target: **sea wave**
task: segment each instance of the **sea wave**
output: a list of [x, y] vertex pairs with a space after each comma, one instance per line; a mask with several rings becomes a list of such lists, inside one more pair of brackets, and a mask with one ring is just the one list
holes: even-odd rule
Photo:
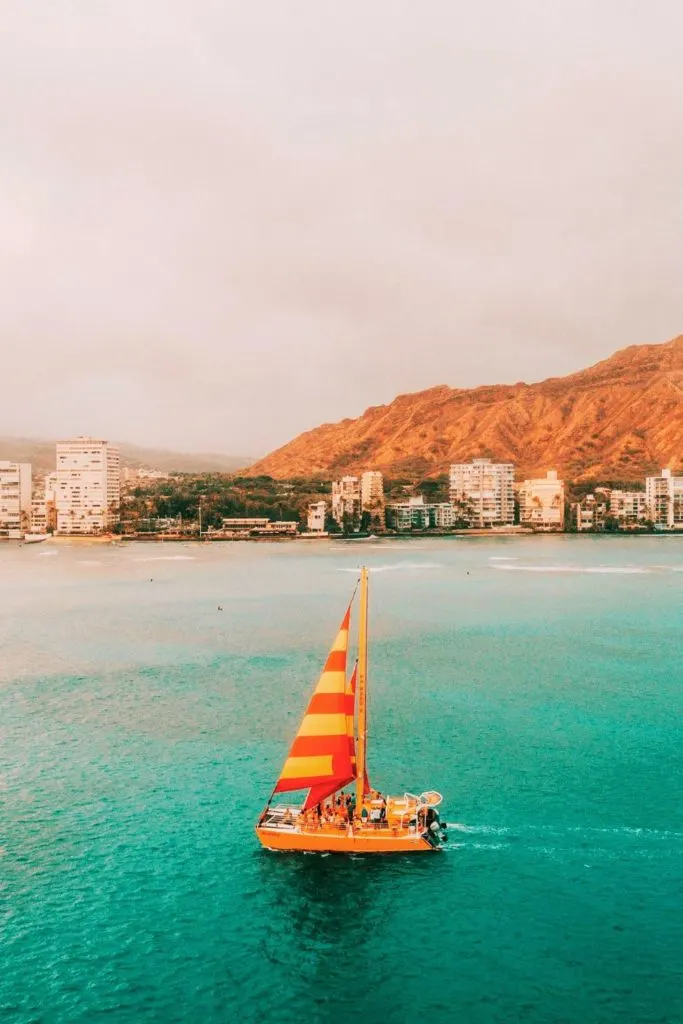
[[158, 561], [178, 561], [195, 560], [195, 556], [176, 554], [178, 555], [167, 555], [140, 557], [133, 559], [135, 561], [144, 563]]
[[565, 565], [517, 565], [505, 563], [492, 565], [491, 568], [500, 570], [539, 573], [594, 574], [641, 575], [650, 573], [650, 569], [636, 566], [587, 566]]

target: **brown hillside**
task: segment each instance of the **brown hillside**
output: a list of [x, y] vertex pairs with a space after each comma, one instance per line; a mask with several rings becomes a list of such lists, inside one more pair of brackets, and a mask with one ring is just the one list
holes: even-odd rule
[[665, 344], [628, 347], [584, 371], [530, 385], [522, 383], [461, 390], [442, 386], [398, 397], [389, 405], [369, 408], [361, 417], [323, 425], [303, 434], [249, 468], [248, 475], [265, 474], [280, 478], [332, 475], [375, 467], [389, 475], [443, 473], [451, 462], [486, 456], [516, 463], [518, 477], [556, 468], [569, 479], [635, 480], [663, 466], [683, 468], [683, 335]]

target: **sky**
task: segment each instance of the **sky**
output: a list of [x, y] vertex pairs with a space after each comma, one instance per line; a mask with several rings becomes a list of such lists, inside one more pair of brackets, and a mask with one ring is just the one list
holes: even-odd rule
[[683, 80], [680, 67], [683, 6], [673, 0], [467, 0], [294, 0], [245, 3], [228, 0], [33, 0], [0, 7], [0, 349], [3, 383], [0, 434], [51, 438], [82, 433], [174, 449], [262, 455], [303, 431], [422, 388], [536, 380], [580, 370], [626, 345], [664, 342], [683, 331]]

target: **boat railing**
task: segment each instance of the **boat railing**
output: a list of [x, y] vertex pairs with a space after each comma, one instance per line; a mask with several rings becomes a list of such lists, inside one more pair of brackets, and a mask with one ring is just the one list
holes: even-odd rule
[[[320, 817], [309, 812], [302, 811], [300, 806], [274, 805], [267, 809], [261, 821], [260, 826], [288, 831], [348, 835], [350, 829], [354, 832], [368, 832], [393, 833], [416, 832], [416, 826], [413, 814], [412, 821], [405, 822], [406, 815], [384, 817], [379, 820], [373, 817], [356, 818], [351, 822], [346, 818], [336, 816], [332, 818]], [[417, 825], [418, 834], [424, 830], [422, 825]]]
[[[289, 818], [277, 815], [263, 819], [262, 826], [284, 830], [320, 834], [333, 834], [346, 835], [359, 832], [395, 833], [416, 832], [415, 824], [407, 824], [397, 819], [393, 820], [373, 821], [356, 819], [351, 823], [347, 820], [329, 820], [313, 818], [307, 818], [301, 815], [295, 818]], [[420, 826], [417, 831], [421, 833], [424, 829]]]

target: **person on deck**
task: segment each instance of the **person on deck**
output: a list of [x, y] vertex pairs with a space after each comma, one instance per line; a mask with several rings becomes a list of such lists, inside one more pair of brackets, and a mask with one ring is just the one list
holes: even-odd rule
[[352, 793], [347, 796], [347, 809], [349, 821], [353, 821], [355, 815], [356, 803], [355, 797]]

